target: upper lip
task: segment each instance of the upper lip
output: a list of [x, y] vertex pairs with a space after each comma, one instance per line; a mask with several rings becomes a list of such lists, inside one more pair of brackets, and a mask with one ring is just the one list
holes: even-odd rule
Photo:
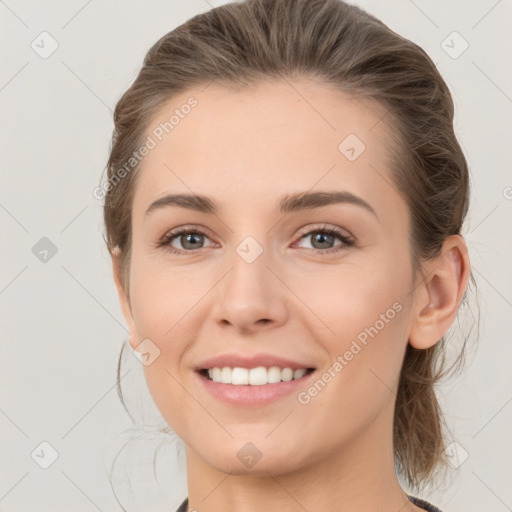
[[276, 366], [282, 368], [290, 368], [294, 370], [304, 368], [314, 368], [311, 364], [303, 363], [271, 354], [257, 354], [250, 356], [246, 355], [228, 354], [223, 354], [208, 359], [201, 362], [195, 369], [200, 370], [210, 369], [216, 367], [232, 367], [253, 368], [262, 366], [267, 367]]

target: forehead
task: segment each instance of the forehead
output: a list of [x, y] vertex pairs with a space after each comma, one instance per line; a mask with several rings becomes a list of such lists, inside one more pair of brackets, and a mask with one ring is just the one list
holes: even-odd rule
[[150, 123], [145, 136], [153, 141], [152, 148], [142, 161], [135, 192], [134, 211], [162, 195], [174, 191], [218, 196], [219, 200], [264, 201], [278, 193], [308, 190], [316, 185], [320, 188], [346, 186], [356, 193], [382, 194], [383, 176], [389, 175], [390, 142], [386, 134], [386, 126], [381, 120], [385, 111], [383, 107], [374, 102], [359, 100], [320, 82], [305, 79], [300, 81], [275, 80], [238, 88], [214, 82], [204, 88], [191, 89], [174, 96], [160, 108]]

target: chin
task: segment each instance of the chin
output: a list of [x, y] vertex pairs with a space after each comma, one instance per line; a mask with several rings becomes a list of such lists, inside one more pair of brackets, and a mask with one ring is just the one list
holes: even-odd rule
[[264, 476], [268, 477], [268, 473], [275, 475], [291, 472], [299, 466], [302, 458], [297, 452], [297, 446], [286, 446], [278, 436], [275, 440], [265, 439], [268, 432], [257, 439], [255, 435], [252, 442], [247, 440], [250, 436], [244, 435], [243, 439], [235, 438], [210, 449], [202, 450], [197, 453], [205, 462], [219, 471], [227, 474], [238, 475]]
[[268, 477], [269, 473], [275, 476], [293, 471], [297, 466], [291, 463], [289, 456], [284, 455], [279, 457], [262, 455], [261, 459], [251, 464], [240, 461], [237, 456], [234, 457], [228, 453], [223, 456], [215, 457], [211, 460], [206, 459], [206, 462], [219, 471], [228, 474], [241, 476], [264, 477]]

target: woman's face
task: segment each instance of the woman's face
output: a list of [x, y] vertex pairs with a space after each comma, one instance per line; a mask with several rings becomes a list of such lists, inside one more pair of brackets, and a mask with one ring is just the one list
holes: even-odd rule
[[[143, 159], [133, 199], [129, 310], [124, 303], [134, 349], [142, 342], [145, 375], [151, 395], [165, 419], [197, 459], [225, 473], [281, 473], [322, 460], [335, 453], [363, 453], [390, 436], [395, 392], [411, 325], [413, 291], [408, 209], [393, 184], [389, 162], [393, 148], [386, 137], [385, 111], [373, 104], [358, 102], [324, 84], [306, 81], [275, 82], [234, 90], [215, 84], [174, 96], [152, 121], [147, 134], [156, 144]], [[248, 370], [259, 367], [315, 369], [290, 382], [290, 370]], [[250, 379], [254, 384], [211, 382], [201, 370], [210, 370], [215, 379]], [[174, 126], [162, 125], [175, 113]], [[234, 371], [211, 368], [238, 367]], [[268, 379], [285, 380], [266, 385]]]

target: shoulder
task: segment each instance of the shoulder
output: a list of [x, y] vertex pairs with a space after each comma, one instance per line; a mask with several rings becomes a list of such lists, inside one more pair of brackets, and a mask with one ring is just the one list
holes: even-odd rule
[[[409, 500], [416, 505], [424, 509], [425, 511], [430, 512], [442, 512], [442, 511], [433, 505], [426, 501], [419, 498], [408, 495]], [[182, 511], [177, 511], [180, 512]]]
[[181, 504], [177, 510], [175, 511], [178, 512], [187, 512], [188, 504], [188, 496]]
[[[422, 508], [428, 512], [442, 512], [438, 508], [428, 502], [418, 498], [412, 496], [408, 496], [409, 500], [416, 505]], [[179, 507], [176, 512], [187, 512], [188, 504], [188, 498], [186, 498]]]

